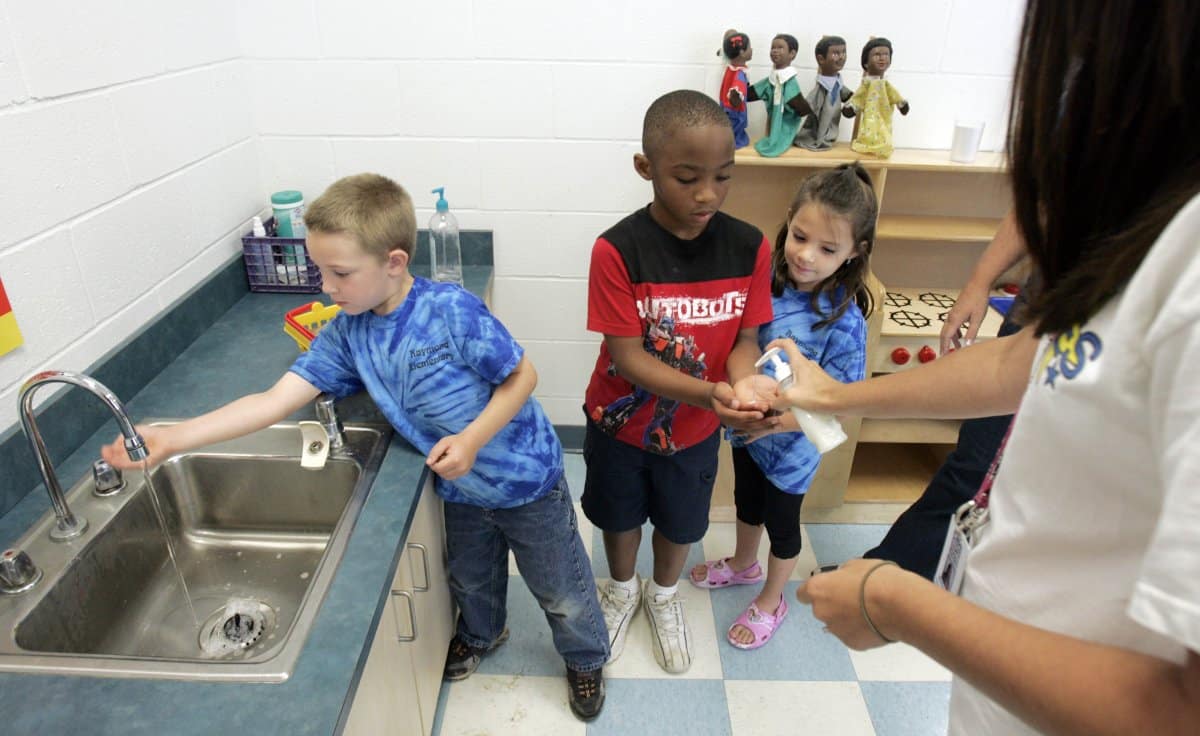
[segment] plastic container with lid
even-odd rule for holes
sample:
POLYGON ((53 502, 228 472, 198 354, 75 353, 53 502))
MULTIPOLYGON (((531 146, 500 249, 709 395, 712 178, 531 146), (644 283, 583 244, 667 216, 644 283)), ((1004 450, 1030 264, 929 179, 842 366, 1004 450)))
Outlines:
POLYGON ((299 238, 305 237, 306 233, 303 217, 304 211, 304 202, 302 193, 294 190, 278 191, 270 196, 276 225, 276 237, 299 238))
MULTIPOLYGON (((306 238, 306 229, 303 218, 304 212, 304 202, 302 192, 294 190, 284 190, 272 194, 271 201, 276 228, 276 236, 283 238, 306 238)), ((283 262, 276 265, 279 276, 285 283, 302 284, 307 282, 305 249, 302 245, 290 245, 285 247, 283 254, 283 262)))

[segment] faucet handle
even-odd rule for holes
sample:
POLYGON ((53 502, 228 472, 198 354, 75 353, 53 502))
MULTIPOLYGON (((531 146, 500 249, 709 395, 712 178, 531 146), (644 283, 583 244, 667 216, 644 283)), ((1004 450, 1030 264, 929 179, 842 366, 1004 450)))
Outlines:
POLYGON ((0 556, 0 594, 14 594, 23 592, 33 587, 42 577, 42 571, 36 567, 27 553, 22 550, 12 549, 6 549, 0 556))
POLYGON ((95 487, 94 491, 95 495, 103 497, 114 495, 125 487, 125 482, 119 469, 114 468, 106 460, 100 459, 91 464, 95 487))

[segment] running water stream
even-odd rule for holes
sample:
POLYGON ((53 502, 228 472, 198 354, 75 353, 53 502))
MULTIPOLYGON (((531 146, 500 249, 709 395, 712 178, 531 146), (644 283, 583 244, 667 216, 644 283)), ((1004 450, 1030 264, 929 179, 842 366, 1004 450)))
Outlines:
POLYGON ((148 463, 143 459, 143 468, 144 476, 162 535, 167 547, 171 564, 174 569, 193 621, 198 630, 201 622, 196 612, 189 589, 179 567, 174 547, 159 500, 157 491, 152 481, 152 477, 148 463))

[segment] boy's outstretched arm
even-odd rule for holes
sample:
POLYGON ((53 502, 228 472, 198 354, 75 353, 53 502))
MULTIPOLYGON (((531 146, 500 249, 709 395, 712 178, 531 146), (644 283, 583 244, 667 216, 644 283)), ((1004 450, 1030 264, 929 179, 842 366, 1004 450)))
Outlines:
POLYGON ((447 480, 453 480, 467 473, 473 465, 478 451, 515 417, 531 395, 537 383, 537 373, 531 361, 524 355, 517 366, 495 389, 483 411, 459 433, 444 437, 435 444, 427 457, 426 464, 436 473, 447 480))
POLYGON ((758 327, 750 327, 739 331, 735 344, 726 361, 726 365, 729 382, 735 384, 742 379, 756 373, 755 363, 761 356, 762 352, 758 345, 758 327))
MULTIPOLYGON (((154 426, 140 425, 136 428, 145 440, 149 455, 147 462, 152 465, 160 463, 174 454, 198 447, 241 436, 271 425, 283 419, 317 396, 321 392, 304 379, 289 371, 266 391, 241 397, 213 411, 171 426, 154 426)), ((113 466, 123 470, 140 468, 141 464, 130 460, 124 448, 122 437, 118 437, 114 442, 102 448, 102 456, 113 466)))
POLYGON ((715 384, 689 375, 669 366, 646 352, 643 346, 644 340, 643 336, 616 336, 605 334, 604 340, 614 365, 621 376, 630 382, 658 395, 704 409, 711 409, 711 397, 715 384))

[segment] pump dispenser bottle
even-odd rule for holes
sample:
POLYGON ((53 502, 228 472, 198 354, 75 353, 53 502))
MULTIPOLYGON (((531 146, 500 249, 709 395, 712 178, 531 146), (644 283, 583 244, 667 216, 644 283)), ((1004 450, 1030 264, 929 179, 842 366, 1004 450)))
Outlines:
POLYGON ((430 240, 431 274, 434 281, 463 284, 462 267, 459 228, 456 220, 449 210, 447 201, 444 196, 444 187, 438 187, 431 192, 439 195, 436 205, 436 211, 429 224, 430 240))
MULTIPOLYGON (((791 410, 805 435, 823 455, 843 443, 848 438, 841 425, 834 416, 826 414, 817 414, 793 406, 791 410)), ((775 347, 769 350, 761 356, 755 364, 755 368, 763 368, 767 363, 771 364, 773 376, 778 383, 781 391, 791 387, 794 379, 790 366, 780 357, 780 348, 775 347)))

